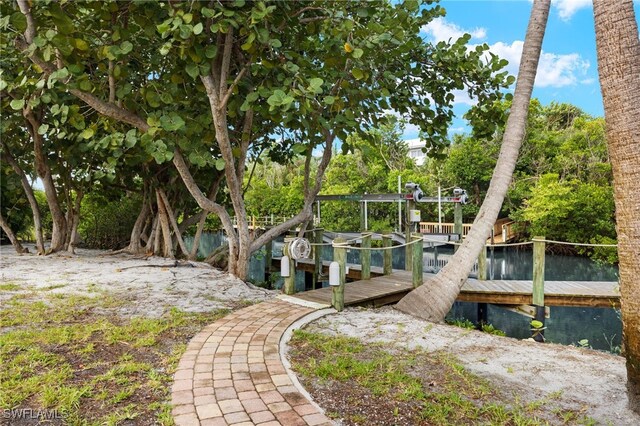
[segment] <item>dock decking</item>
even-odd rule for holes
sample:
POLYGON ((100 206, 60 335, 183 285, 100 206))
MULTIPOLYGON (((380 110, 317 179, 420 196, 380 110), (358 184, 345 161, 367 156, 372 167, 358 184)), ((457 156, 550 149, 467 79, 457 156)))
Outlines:
MULTIPOLYGON (((621 306, 618 282, 586 281, 546 281, 544 294, 546 306, 602 307, 609 308, 621 306)), ((412 276, 410 271, 394 270, 391 275, 381 276, 379 268, 372 268, 372 279, 351 282, 346 284, 344 298, 346 306, 379 306, 397 302, 412 289, 412 276)), ((461 301, 505 305, 520 305, 532 303, 533 281, 507 280, 480 280, 469 278, 462 288, 457 300, 461 301)), ((313 302, 330 305, 332 291, 330 287, 318 289, 295 294, 293 297, 313 302)), ((348 277, 359 279, 359 268, 355 265, 350 265, 348 277)), ((435 274, 424 274, 424 285, 428 285, 428 281, 435 274)), ((297 267, 313 266, 302 263, 297 267)))

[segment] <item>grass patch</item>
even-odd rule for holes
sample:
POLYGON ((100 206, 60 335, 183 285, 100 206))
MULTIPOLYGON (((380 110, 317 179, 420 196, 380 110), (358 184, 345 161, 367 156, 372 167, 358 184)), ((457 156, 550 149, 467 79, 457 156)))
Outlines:
POLYGON ((105 309, 119 306, 120 302, 105 295, 96 298, 42 293, 32 293, 29 298, 16 297, 4 302, 0 316, 0 410, 28 408, 35 410, 56 410, 64 416, 66 424, 92 425, 117 425, 129 420, 138 425, 173 425, 168 398, 172 375, 189 339, 204 326, 227 314, 227 309, 204 314, 188 313, 173 309, 161 318, 145 318, 123 319, 107 313, 105 309))
POLYGON ((0 284, 0 291, 17 291, 22 289, 23 288, 19 285, 13 282, 6 282, 8 283, 4 283, 0 284))
POLYGON ((538 425, 547 424, 547 419, 579 419, 578 413, 569 413, 553 410, 560 395, 550 394, 545 399, 526 403, 512 396, 502 394, 499 387, 467 371, 454 356, 443 352, 429 353, 419 350, 407 350, 381 344, 365 344, 357 339, 298 330, 294 332, 291 342, 291 358, 293 368, 299 373, 306 388, 310 390, 314 398, 335 418, 342 418, 345 425, 393 424, 398 425, 428 424, 433 425, 465 425, 478 424, 501 425, 538 425))

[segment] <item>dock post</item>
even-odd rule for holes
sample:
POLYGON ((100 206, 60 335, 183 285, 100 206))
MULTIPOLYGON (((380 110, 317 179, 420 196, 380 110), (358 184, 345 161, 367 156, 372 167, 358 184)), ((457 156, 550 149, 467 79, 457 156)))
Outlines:
MULTIPOLYGON (((411 221, 411 211, 415 209, 416 205, 413 200, 407 200, 406 215, 405 243, 409 243, 412 238, 413 229, 413 225, 411 221)), ((405 245, 405 271, 411 271, 412 267, 412 255, 413 245, 405 245)))
POLYGON ((454 233, 459 235, 458 244, 454 245, 454 254, 458 249, 459 245, 457 245, 462 242, 463 236, 463 222, 462 207, 461 203, 457 202, 454 205, 454 233))
POLYGON ((290 246, 290 242, 286 242, 283 248, 283 254, 289 257, 289 269, 290 273, 289 276, 284 278, 283 290, 284 294, 290 295, 295 293, 295 277, 296 273, 295 268, 295 263, 291 256, 289 248, 290 246))
POLYGON ((537 236, 533 238, 533 279, 532 302, 535 308, 535 315, 534 319, 542 324, 539 330, 532 331, 532 336, 537 342, 544 342, 544 325, 545 317, 544 294, 545 251, 545 246, 544 237, 537 236))
POLYGON ((382 234, 383 248, 384 248, 383 253, 383 275, 390 275, 392 272, 392 265, 393 253, 391 248, 392 246, 392 238, 390 233, 382 234))
POLYGON ((318 228, 313 230, 313 241, 315 245, 313 247, 314 267, 313 278, 313 289, 318 288, 319 278, 322 271, 322 262, 321 258, 322 252, 322 247, 323 239, 324 229, 318 228))
POLYGON ((371 238, 371 234, 367 234, 362 237, 362 241, 361 248, 364 248, 361 251, 361 280, 369 280, 371 277, 371 238))
POLYGON ((423 242, 424 242, 422 234, 418 233, 412 235, 412 241, 417 241, 416 243, 412 244, 413 248, 412 249, 413 256, 412 257, 412 278, 413 288, 417 288, 423 284, 423 242))
MULTIPOLYGON (((344 309, 344 298, 346 267, 346 248, 334 246, 333 260, 339 264, 340 268, 340 286, 332 286, 332 307, 339 312, 344 309)), ((333 240, 334 244, 338 244, 347 242, 342 238, 339 237, 333 240)))
POLYGON ((477 279, 480 280, 486 280, 487 278, 486 270, 487 264, 487 259, 486 246, 484 246, 481 250, 479 255, 478 258, 478 268, 477 279))

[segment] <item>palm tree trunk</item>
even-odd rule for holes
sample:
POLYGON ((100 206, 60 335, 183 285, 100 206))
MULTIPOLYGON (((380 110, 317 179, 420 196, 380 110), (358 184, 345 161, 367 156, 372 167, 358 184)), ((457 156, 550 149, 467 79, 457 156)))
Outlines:
POLYGON ((629 408, 640 414, 640 280, 640 202, 640 129, 640 107, 637 102, 640 91, 640 45, 638 29, 631 0, 608 1, 596 0, 594 4, 594 14, 599 76, 604 105, 607 142, 613 172, 614 194, 616 210, 616 223, 618 240, 619 274, 624 343, 627 369, 627 385, 629 408))
POLYGON ((449 262, 436 277, 405 296, 396 306, 399 310, 424 319, 438 322, 442 321, 455 301, 472 268, 476 258, 484 246, 498 215, 513 175, 520 147, 524 138, 529 105, 549 13, 550 0, 536 0, 533 4, 524 44, 520 66, 513 100, 504 135, 500 153, 487 194, 468 236, 449 262))

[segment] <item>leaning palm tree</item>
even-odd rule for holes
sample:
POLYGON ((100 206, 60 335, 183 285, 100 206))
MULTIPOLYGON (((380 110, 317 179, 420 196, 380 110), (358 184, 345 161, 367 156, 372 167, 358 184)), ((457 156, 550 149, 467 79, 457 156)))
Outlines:
POLYGON ((504 134, 500 153, 487 194, 468 236, 446 266, 432 279, 403 298, 397 305, 397 309, 424 319, 438 322, 442 321, 456 299, 472 268, 476 258, 484 246, 498 215, 512 178, 521 145, 524 138, 529 105, 549 13, 550 0, 534 0, 525 39, 513 101, 504 134))
POLYGON ((635 18, 632 0, 620 0, 616 1, 594 0, 594 14, 599 76, 604 105, 607 141, 610 159, 612 166, 618 242, 619 272, 625 354, 627 362, 627 386, 629 407, 640 414, 640 183, 640 105, 637 100, 640 95, 640 43, 637 23, 635 18))

